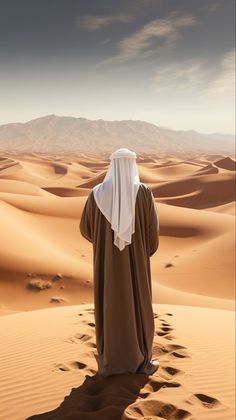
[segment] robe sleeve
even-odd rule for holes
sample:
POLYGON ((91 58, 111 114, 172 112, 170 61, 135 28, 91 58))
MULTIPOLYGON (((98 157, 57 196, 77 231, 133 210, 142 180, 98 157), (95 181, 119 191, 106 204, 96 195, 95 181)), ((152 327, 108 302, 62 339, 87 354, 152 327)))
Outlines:
POLYGON ((152 192, 150 188, 149 201, 149 255, 151 256, 157 251, 159 244, 159 218, 158 209, 152 192))
POLYGON ((91 196, 92 192, 91 191, 87 199, 81 215, 81 217, 79 227, 81 235, 90 242, 92 243, 93 241, 93 220, 92 207, 91 196))

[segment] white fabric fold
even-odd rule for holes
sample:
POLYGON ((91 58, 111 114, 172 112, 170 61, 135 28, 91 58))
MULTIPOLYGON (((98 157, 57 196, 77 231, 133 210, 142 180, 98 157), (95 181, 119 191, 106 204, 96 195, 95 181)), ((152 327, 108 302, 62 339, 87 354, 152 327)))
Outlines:
POLYGON ((124 249, 126 245, 130 244, 132 240, 132 235, 135 231, 135 206, 138 189, 141 184, 136 163, 136 153, 126 148, 120 148, 111 154, 110 159, 111 161, 107 172, 103 182, 98 184, 93 188, 93 192, 95 200, 99 209, 110 223, 114 233, 114 244, 118 247, 120 251, 124 249))

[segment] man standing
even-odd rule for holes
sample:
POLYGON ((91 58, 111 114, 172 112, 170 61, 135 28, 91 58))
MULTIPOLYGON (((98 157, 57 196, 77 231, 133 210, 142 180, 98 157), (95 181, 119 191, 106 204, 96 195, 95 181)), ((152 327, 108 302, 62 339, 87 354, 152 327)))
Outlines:
POLYGON ((157 208, 151 188, 140 182, 136 162, 136 153, 124 148, 115 151, 110 157, 111 161, 106 175, 102 183, 95 186, 89 194, 82 213, 79 227, 82 236, 93 244, 94 303, 96 340, 98 355, 98 373, 104 376, 122 373, 137 373, 152 374, 159 368, 159 361, 152 359, 152 347, 154 335, 154 316, 152 306, 152 286, 151 281, 150 258, 156 251, 159 245, 159 220, 157 208))

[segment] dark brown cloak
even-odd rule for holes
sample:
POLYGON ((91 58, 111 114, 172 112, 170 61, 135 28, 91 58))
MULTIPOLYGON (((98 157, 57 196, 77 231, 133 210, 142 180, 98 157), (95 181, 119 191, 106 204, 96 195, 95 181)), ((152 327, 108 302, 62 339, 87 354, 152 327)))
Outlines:
POLYGON ((114 244, 113 231, 109 222, 97 206, 92 189, 87 199, 81 217, 79 228, 82 236, 93 244, 93 270, 94 292, 94 305, 96 340, 98 355, 98 372, 104 376, 122 373, 145 373, 149 374, 152 356, 152 347, 154 335, 154 317, 152 305, 152 290, 150 264, 150 258, 157 250, 159 243, 159 221, 157 208, 152 191, 149 187, 141 183, 136 196, 135 213, 135 231, 132 236, 132 243, 128 245, 121 251, 114 244))

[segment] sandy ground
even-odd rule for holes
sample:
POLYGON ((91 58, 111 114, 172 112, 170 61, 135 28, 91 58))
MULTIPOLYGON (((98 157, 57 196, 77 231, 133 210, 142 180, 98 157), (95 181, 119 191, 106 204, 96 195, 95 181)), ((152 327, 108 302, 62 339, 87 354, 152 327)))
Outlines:
POLYGON ((160 244, 158 250, 151 258, 153 296, 156 330, 153 346, 153 357, 160 360, 160 368, 152 375, 123 375, 102 379, 96 375, 96 349, 93 304, 92 245, 79 234, 79 219, 88 194, 93 186, 102 181, 108 166, 108 161, 95 156, 0 155, 0 347, 0 420, 21 420, 29 418, 56 419, 150 419, 234 420, 234 376, 235 368, 233 343, 235 320, 235 162, 232 156, 204 155, 188 158, 145 156, 137 159, 140 180, 151 187, 158 207, 160 222, 160 244))

